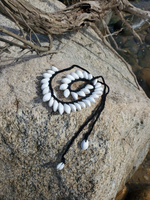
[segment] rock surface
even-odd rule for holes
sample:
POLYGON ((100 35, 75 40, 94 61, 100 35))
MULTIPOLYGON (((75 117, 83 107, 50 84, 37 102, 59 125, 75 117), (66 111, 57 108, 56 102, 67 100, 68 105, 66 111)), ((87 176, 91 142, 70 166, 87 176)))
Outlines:
MULTIPOLYGON (((36 55, 26 55, 16 62, 15 58, 19 57, 14 47, 11 48, 12 54, 3 54, 1 58, 0 75, 0 91, 1 95, 0 102, 0 180, 1 184, 0 191, 0 199, 35 199, 39 200, 43 199, 56 200, 62 199, 69 200, 109 200, 114 199, 118 191, 120 191, 126 181, 133 173, 144 159, 149 149, 150 129, 150 103, 144 92, 136 88, 133 78, 124 65, 110 50, 106 48, 90 28, 84 28, 68 43, 73 34, 68 34, 62 38, 62 44, 55 40, 54 45, 54 49, 60 49, 68 42, 67 46, 60 52, 56 54, 47 55, 40 57, 36 55), (56 171, 56 167, 60 160, 63 147, 71 138, 83 123, 87 117, 91 115, 95 105, 86 110, 73 113, 60 115, 57 113, 53 113, 46 103, 42 103, 42 94, 40 81, 43 73, 53 65, 60 69, 69 67, 73 64, 77 64, 85 68, 95 76, 102 75, 110 88, 110 92, 107 98, 105 108, 94 127, 93 131, 89 138, 89 146, 88 150, 84 151, 80 149, 84 131, 77 138, 65 157, 66 161, 64 169, 60 171, 56 171)), ((43 2, 37 0, 36 6, 48 11, 53 11, 56 7, 63 8, 62 4, 54 1, 50 3, 48 0, 43 2), (53 6, 53 10, 48 9, 48 3, 53 6)), ((5 26, 9 26, 10 22, 4 19, 0 16, 1 21, 5 26)), ((43 36, 43 42, 47 41, 43 36)), ((31 4, 36 1, 30 0, 31 4)), ((15 26, 11 23, 14 30, 15 26)))
POLYGON ((125 185, 124 187, 121 191, 117 193, 115 200, 125 200, 126 196, 128 192, 128 189, 125 185))

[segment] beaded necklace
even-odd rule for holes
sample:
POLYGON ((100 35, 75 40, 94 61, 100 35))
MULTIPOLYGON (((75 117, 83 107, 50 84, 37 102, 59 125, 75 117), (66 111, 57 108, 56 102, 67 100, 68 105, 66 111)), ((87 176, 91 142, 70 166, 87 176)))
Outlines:
POLYGON ((72 113, 71 112, 71 111, 75 112, 91 106, 91 103, 95 103, 95 99, 100 97, 101 95, 101 99, 99 103, 94 110, 91 116, 87 119, 85 121, 80 127, 78 131, 74 134, 62 155, 61 160, 61 162, 57 165, 57 169, 59 170, 63 169, 65 163, 65 159, 64 157, 75 140, 83 129, 88 125, 89 125, 88 131, 84 134, 84 139, 81 144, 81 148, 85 150, 87 149, 89 144, 88 139, 88 138, 92 131, 94 126, 105 106, 105 104, 106 98, 109 92, 109 87, 105 82, 103 77, 102 76, 98 76, 94 77, 85 69, 77 65, 73 65, 70 67, 59 71, 55 66, 52 66, 50 70, 43 74, 44 79, 41 80, 42 85, 41 88, 43 91, 43 102, 48 102, 49 107, 53 107, 53 112, 59 111, 60 115, 61 115, 66 112, 68 114, 72 113), (66 77, 61 80, 62 84, 60 85, 59 89, 63 91, 64 97, 67 99, 71 95, 74 100, 72 101, 63 101, 57 98, 57 96, 55 92, 52 87, 52 81, 54 77, 60 73, 74 69, 74 68, 78 68, 81 70, 77 70, 74 72, 69 73, 71 74, 67 74, 64 76, 66 77), (77 82, 80 81, 84 82, 84 84, 82 84, 82 88, 80 87, 76 89, 75 90, 71 87, 73 83, 77 82), (99 82, 98 79, 102 79, 99 82))

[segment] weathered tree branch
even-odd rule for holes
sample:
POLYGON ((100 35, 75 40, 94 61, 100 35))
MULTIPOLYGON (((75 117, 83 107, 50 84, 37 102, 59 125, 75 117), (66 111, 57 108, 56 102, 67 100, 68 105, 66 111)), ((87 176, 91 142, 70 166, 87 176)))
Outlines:
MULTIPOLYGON (((136 8, 130 4, 127 0, 118 0, 88 1, 84 1, 71 6, 63 10, 58 11, 53 13, 46 13, 43 11, 36 8, 29 3, 24 0, 1 0, 0 5, 0 13, 16 23, 23 35, 25 40, 25 36, 24 31, 34 34, 38 42, 38 46, 41 46, 39 39, 35 33, 39 33, 48 36, 50 43, 49 48, 41 48, 37 47, 36 50, 38 52, 49 51, 52 45, 52 36, 66 33, 75 29, 79 29, 90 22, 95 23, 100 20, 105 18, 110 10, 110 9, 114 9, 123 21, 124 19, 120 11, 121 10, 132 11, 138 15, 143 17, 144 16, 148 16, 150 19, 150 13, 136 8), (120 10, 116 9, 119 8, 120 10)), ((133 30, 127 22, 125 23, 137 39, 138 38, 142 43, 140 38, 137 33, 133 30)), ((29 42, 24 43, 28 43, 28 47, 35 48, 35 45, 29 44, 29 42)), ((22 39, 18 37, 21 42, 22 39)), ((1 29, 2 32, 5 29, 1 29)), ((107 29, 108 33, 108 28, 104 27, 107 29)), ((115 44, 116 48, 118 46, 115 44)))
POLYGON ((34 7, 34 6, 24 0, 0 0, 0 13, 12 21, 16 23, 20 30, 22 36, 13 33, 7 30, 3 27, 0 27, 0 32, 4 33, 22 42, 22 44, 18 44, 15 42, 9 41, 5 39, 0 39, 0 40, 9 44, 10 46, 13 45, 17 46, 24 50, 24 49, 28 49, 31 51, 36 51, 37 53, 44 52, 50 52, 53 42, 53 37, 62 34, 78 29, 77 30, 86 25, 91 26, 107 47, 117 55, 126 65, 131 74, 134 76, 135 81, 136 81, 135 77, 131 71, 128 65, 125 61, 110 45, 107 41, 106 38, 96 26, 95 24, 99 21, 101 21, 104 27, 105 32, 110 35, 117 49, 119 48, 116 43, 113 39, 106 23, 105 22, 105 18, 111 10, 116 12, 122 20, 132 33, 141 43, 142 41, 138 34, 131 28, 130 24, 126 22, 121 12, 126 11, 145 19, 150 19, 150 11, 144 11, 135 7, 126 0, 112 0, 90 1, 83 1, 75 4, 63 10, 58 11, 53 13, 47 13, 34 7), (38 37, 37 37, 36 33, 46 35, 49 39, 49 46, 45 47, 42 46, 38 37), (31 34, 35 35, 37 43, 31 40, 31 34), (30 40, 26 40, 28 36, 30 40))
POLYGON ((148 11, 142 10, 138 8, 133 6, 131 3, 126 0, 125 1, 125 5, 126 5, 123 10, 124 11, 126 11, 133 14, 134 15, 135 15, 141 18, 150 19, 150 12, 148 11))
POLYGON ((30 28, 35 32, 38 33, 45 35, 53 34, 56 35, 65 33, 71 30, 77 29, 82 26, 87 22, 85 21, 96 21, 99 19, 99 15, 101 15, 101 17, 106 16, 107 13, 109 9, 109 4, 107 5, 108 9, 102 10, 99 2, 95 1, 91 1, 78 3, 63 10, 57 12, 51 13, 46 13, 36 8, 27 2, 23 0, 1 0, 0 5, 0 10, 1 14, 2 14, 11 20, 15 22, 17 21, 19 25, 29 32, 30 28))
POLYGON ((52 36, 63 34, 73 30, 78 29, 78 30, 88 22, 90 21, 95 22, 99 20, 99 16, 106 16, 112 4, 106 1, 104 9, 105 10, 101 9, 102 5, 98 2, 93 1, 85 2, 81 2, 69 7, 66 9, 57 12, 51 13, 46 13, 36 8, 27 2, 23 0, 1 0, 0 5, 0 13, 11 20, 16 23, 22 33, 23 37, 14 34, 1 27, 0 31, 13 37, 17 39, 25 44, 23 49, 29 48, 29 49, 38 53, 43 52, 49 52, 52 47, 52 36), (49 47, 41 47, 40 41, 35 33, 39 33, 48 36, 49 40, 49 47), (31 33, 33 33, 39 43, 36 45, 31 41, 31 33), (30 43, 26 38, 24 32, 30 33, 30 43))
MULTIPOLYGON (((11 20, 16 23, 22 33, 24 39, 26 40, 24 32, 33 33, 36 38, 38 43, 36 46, 42 46, 36 34, 34 33, 39 33, 48 36, 50 43, 49 48, 35 48, 35 46, 27 42, 29 47, 36 50, 37 52, 41 52, 48 51, 52 46, 52 36, 66 33, 75 29, 79 29, 90 22, 95 23, 100 20, 105 18, 110 10, 115 10, 117 13, 132 32, 135 37, 141 42, 142 42, 138 35, 130 26, 124 19, 120 11, 127 11, 135 14, 141 17, 150 18, 150 12, 141 10, 135 7, 126 0, 116 0, 88 1, 84 1, 71 6, 63 10, 58 11, 53 13, 46 13, 43 11, 36 8, 32 5, 24 0, 1 0, 0 5, 0 13, 11 20)), ((108 33, 108 28, 106 27, 107 31, 108 33)), ((115 44, 115 45, 117 49, 117 45, 115 44)))

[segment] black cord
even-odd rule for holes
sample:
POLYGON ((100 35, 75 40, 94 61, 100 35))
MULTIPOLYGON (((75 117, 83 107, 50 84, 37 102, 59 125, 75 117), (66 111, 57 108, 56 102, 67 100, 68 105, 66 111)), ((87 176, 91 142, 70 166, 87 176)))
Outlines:
MULTIPOLYGON (((77 65, 72 65, 71 67, 55 72, 55 74, 53 74, 49 81, 49 87, 51 92, 51 96, 60 103, 66 104, 75 103, 79 101, 80 100, 76 100, 68 102, 62 101, 55 96, 53 90, 52 85, 52 81, 54 77, 60 73, 65 72, 63 71, 68 71, 76 67, 77 68, 79 68, 83 70, 84 71, 85 71, 90 74, 90 72, 83 68, 77 65)), ((98 77, 94 77, 90 80, 89 80, 82 78, 76 79, 70 83, 68 84, 68 88, 70 91, 71 92, 76 92, 80 91, 80 88, 76 90, 72 90, 71 87, 72 84, 78 81, 83 81, 86 83, 83 85, 92 84, 93 84, 93 80, 94 80, 100 77, 101 76, 96 76, 98 77)), ((89 91, 91 92, 84 97, 82 97, 82 100, 85 99, 90 96, 95 88, 95 87, 91 90, 89 91)))
MULTIPOLYGON (((80 133, 88 124, 93 118, 93 117, 97 117, 96 118, 92 123, 88 131, 84 136, 84 139, 87 140, 92 131, 95 124, 103 110, 105 106, 106 96, 108 95, 109 91, 109 87, 105 82, 101 83, 103 82, 100 83, 104 85, 104 91, 100 102, 98 106, 98 108, 96 108, 94 113, 89 117, 91 118, 88 118, 74 135, 71 139, 66 149, 62 155, 61 162, 63 162, 65 165, 65 157, 64 159, 65 154, 66 154, 76 138, 77 138, 80 133), (106 87, 108 91, 106 93, 106 87)), ((103 80, 104 81, 103 77, 101 77, 103 80)))
MULTIPOLYGON (((66 144, 67 147, 66 148, 62 155, 61 162, 63 162, 65 165, 65 159, 64 157, 73 143, 74 141, 85 127, 90 123, 88 131, 86 132, 84 136, 84 139, 86 142, 93 129, 95 124, 100 116, 105 106, 106 98, 109 92, 109 87, 105 82, 104 78, 101 76, 98 76, 94 77, 90 80, 83 78, 75 79, 75 80, 68 84, 68 89, 72 92, 77 92, 81 90, 79 89, 75 90, 71 90, 71 85, 76 82, 79 81, 84 81, 85 83, 83 87, 88 84, 91 84, 93 87, 93 89, 89 91, 91 92, 84 97, 83 96, 81 100, 84 100, 85 99, 91 95, 95 89, 95 85, 93 85, 93 81, 100 78, 103 80, 101 81, 97 81, 100 83, 104 86, 103 93, 101 99, 101 100, 89 118, 88 117, 82 125, 81 125, 79 129, 70 140, 69 144, 66 144)), ((76 67, 81 69, 89 74, 91 74, 87 70, 77 65, 72 65, 72 66, 66 69, 61 70, 56 72, 52 76, 49 81, 49 86, 51 93, 51 95, 54 99, 63 104, 65 103, 67 104, 79 102, 80 100, 76 100, 68 102, 65 102, 58 99, 54 94, 53 89, 51 84, 54 77, 60 73, 65 72, 63 71, 68 71, 76 67)))

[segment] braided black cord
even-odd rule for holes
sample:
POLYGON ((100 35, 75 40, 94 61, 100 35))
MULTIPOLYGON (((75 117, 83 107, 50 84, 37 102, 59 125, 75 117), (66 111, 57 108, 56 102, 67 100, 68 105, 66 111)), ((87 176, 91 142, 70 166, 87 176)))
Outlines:
MULTIPOLYGON (((77 138, 81 131, 88 125, 89 129, 88 130, 85 134, 84 136, 84 140, 87 141, 88 138, 92 131, 95 124, 103 110, 105 106, 105 104, 106 98, 109 92, 109 87, 105 82, 103 77, 101 76, 95 76, 97 77, 93 77, 91 80, 84 78, 75 79, 68 84, 68 89, 72 92, 76 92, 80 91, 80 88, 75 90, 72 90, 71 87, 72 84, 78 81, 83 81, 85 82, 83 86, 83 88, 88 84, 90 84, 93 85, 93 88, 93 89, 89 91, 91 92, 84 97, 82 97, 82 100, 86 99, 88 97, 92 94, 95 89, 95 83, 94 86, 93 84, 93 81, 96 79, 100 78, 103 80, 101 81, 97 81, 100 83, 104 86, 103 93, 100 103, 97 105, 90 117, 88 117, 85 121, 80 127, 79 129, 70 140, 69 144, 66 145, 67 147, 63 153, 62 155, 61 162, 63 162, 65 165, 65 157, 64 159, 65 154, 66 154, 76 138, 77 138)), ((60 103, 65 104, 75 103, 80 101, 80 99, 74 100, 75 101, 66 102, 62 101, 55 96, 54 94, 52 86, 52 81, 54 77, 60 73, 65 72, 63 71, 68 71, 76 67, 81 69, 89 74, 91 74, 87 70, 77 65, 72 65, 72 66, 66 69, 60 70, 61 71, 56 71, 51 77, 49 81, 49 88, 51 92, 51 96, 60 103)))
POLYGON ((90 127, 90 128, 86 134, 85 133, 84 139, 87 140, 92 131, 95 124, 103 110, 105 106, 105 104, 106 98, 109 92, 109 86, 107 85, 106 84, 103 77, 101 76, 97 77, 96 77, 93 79, 98 78, 102 78, 103 82, 99 82, 104 85, 104 91, 100 102, 96 110, 90 117, 91 118, 88 118, 74 135, 71 139, 66 149, 62 155, 61 161, 65 164, 65 157, 64 159, 65 154, 66 154, 76 138, 77 138, 80 133, 91 120, 92 122, 92 123, 90 127), (92 121, 94 116, 95 117, 97 118, 93 121, 92 121), (106 89, 107 87, 107 91, 106 93, 106 89))
MULTIPOLYGON (((49 83, 49 87, 51 91, 51 96, 59 102, 62 103, 66 103, 66 104, 78 102, 80 100, 77 100, 69 102, 65 102, 58 99, 54 94, 53 89, 51 84, 54 77, 60 73, 65 72, 63 71, 68 71, 76 67, 81 69, 87 72, 88 74, 89 72, 87 70, 77 65, 73 65, 70 67, 65 69, 55 72, 55 75, 54 73, 50 79, 49 83)), ((73 85, 73 83, 81 80, 82 81, 88 82, 89 84, 92 83, 93 78, 92 80, 82 79, 78 79, 74 81, 72 81, 69 85, 68 83, 69 89, 72 83, 73 85)), ((81 98, 83 99, 87 98, 87 96, 88 96, 91 94, 88 95, 85 97, 81 98)), ((76 92, 79 90, 74 91, 72 90, 71 91, 76 92)))

